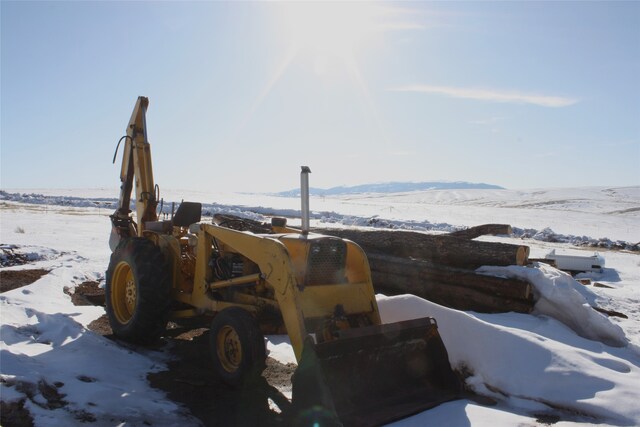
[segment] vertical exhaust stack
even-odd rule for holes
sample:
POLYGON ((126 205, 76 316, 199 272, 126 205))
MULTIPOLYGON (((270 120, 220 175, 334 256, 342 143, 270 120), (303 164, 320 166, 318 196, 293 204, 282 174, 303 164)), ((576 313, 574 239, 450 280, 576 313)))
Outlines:
POLYGON ((309 197, 309 174, 311 171, 308 166, 301 166, 301 205, 302 227, 302 233, 304 236, 308 235, 310 226, 310 220, 309 197))

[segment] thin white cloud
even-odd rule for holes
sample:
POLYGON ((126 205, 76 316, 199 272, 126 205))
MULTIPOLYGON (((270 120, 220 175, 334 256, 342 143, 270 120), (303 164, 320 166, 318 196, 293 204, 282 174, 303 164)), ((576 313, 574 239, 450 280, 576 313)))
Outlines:
POLYGON ((379 25, 378 28, 382 30, 391 31, 416 30, 423 30, 427 28, 426 25, 416 23, 408 22, 396 22, 392 23, 387 23, 379 25))
POLYGON ((404 150, 398 150, 394 151, 387 153, 392 156, 396 156, 403 157, 415 155, 416 154, 412 151, 404 150))
POLYGON ((469 121, 470 124, 481 125, 492 125, 497 123, 505 119, 504 117, 498 116, 494 116, 488 118, 482 119, 478 119, 469 121))
POLYGON ((470 88, 446 86, 422 85, 419 84, 396 87, 391 89, 392 91, 405 92, 433 93, 458 98, 470 99, 494 102, 529 104, 554 108, 570 106, 578 102, 578 99, 564 97, 506 91, 491 89, 470 88))

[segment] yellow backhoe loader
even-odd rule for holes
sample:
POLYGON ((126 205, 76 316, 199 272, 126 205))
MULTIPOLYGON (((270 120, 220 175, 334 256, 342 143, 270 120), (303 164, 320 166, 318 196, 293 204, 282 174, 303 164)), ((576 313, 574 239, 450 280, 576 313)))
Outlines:
POLYGON ((164 333, 169 318, 211 316, 210 345, 212 367, 222 380, 232 386, 239 386, 264 371, 266 355, 264 333, 287 333, 299 364, 292 380, 292 425, 323 425, 327 422, 348 425, 378 425, 419 412, 460 395, 461 383, 451 368, 434 319, 430 317, 382 325, 376 301, 367 258, 361 248, 351 241, 312 233, 309 229, 308 167, 302 168, 302 230, 290 228, 283 219, 273 219, 270 233, 252 234, 201 221, 201 203, 182 202, 170 220, 160 220, 157 211, 159 189, 154 184, 145 116, 149 101, 139 96, 121 144, 124 140, 119 206, 112 216, 111 257, 106 276, 106 309, 115 337, 141 345, 156 340, 164 333), (135 221, 130 208, 131 196, 135 181, 135 221))

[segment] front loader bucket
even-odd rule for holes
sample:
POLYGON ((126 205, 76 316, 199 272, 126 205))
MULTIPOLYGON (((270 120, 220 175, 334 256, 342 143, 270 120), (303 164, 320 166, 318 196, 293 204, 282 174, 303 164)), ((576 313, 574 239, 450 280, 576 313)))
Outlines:
POLYGON ((301 360, 292 380, 293 392, 294 425, 321 425, 369 426, 384 424, 422 411, 460 396, 462 389, 461 381, 451 369, 447 352, 437 330, 437 324, 433 318, 424 318, 388 324, 347 330, 337 340, 316 344, 309 337, 305 343, 301 360))

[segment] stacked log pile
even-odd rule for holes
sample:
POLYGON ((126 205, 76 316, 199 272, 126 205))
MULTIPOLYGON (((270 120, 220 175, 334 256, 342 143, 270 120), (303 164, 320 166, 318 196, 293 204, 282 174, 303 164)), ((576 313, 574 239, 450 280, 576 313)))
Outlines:
MULTIPOLYGON (((529 264, 529 250, 527 246, 472 240, 483 235, 510 235, 512 230, 509 225, 487 224, 444 235, 433 235, 417 232, 389 230, 328 229, 316 228, 312 232, 344 238, 354 241, 365 250, 370 264, 375 291, 388 295, 413 294, 441 305, 461 310, 487 313, 514 312, 529 313, 534 305, 531 284, 522 280, 483 275, 475 272, 478 267, 486 265, 501 266, 529 264)), ((219 225, 241 231, 250 231, 256 233, 270 233, 271 225, 230 215, 216 214, 214 220, 219 225)))
POLYGON ((371 268, 373 282, 377 292, 389 295, 410 293, 442 305, 457 309, 489 313, 514 311, 528 314, 533 308, 533 298, 531 284, 520 280, 478 274, 474 270, 483 265, 505 266, 512 265, 524 265, 528 263, 529 250, 528 246, 470 240, 476 237, 487 234, 510 234, 510 225, 488 224, 445 235, 430 235, 416 232, 385 230, 365 231, 349 229, 315 229, 314 232, 345 238, 354 241, 366 251, 371 268))

